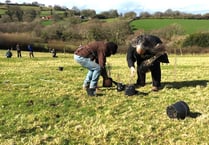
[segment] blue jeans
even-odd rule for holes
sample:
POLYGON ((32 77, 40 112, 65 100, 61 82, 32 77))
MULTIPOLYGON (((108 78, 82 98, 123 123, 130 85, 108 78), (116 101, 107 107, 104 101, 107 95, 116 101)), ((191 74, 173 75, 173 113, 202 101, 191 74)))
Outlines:
POLYGON ((86 86, 84 87, 89 86, 89 88, 96 88, 97 86, 97 82, 98 84, 99 77, 101 73, 101 69, 100 65, 93 61, 89 58, 85 58, 74 54, 74 60, 82 66, 88 69, 88 72, 84 81, 84 84, 82 85, 86 86))

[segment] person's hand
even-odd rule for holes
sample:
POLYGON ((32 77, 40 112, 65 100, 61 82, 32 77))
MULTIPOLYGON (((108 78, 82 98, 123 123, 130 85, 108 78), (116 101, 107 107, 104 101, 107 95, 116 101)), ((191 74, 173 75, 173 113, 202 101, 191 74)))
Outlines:
POLYGON ((134 75, 136 71, 134 67, 132 67, 130 68, 131 74, 131 76, 135 76, 134 75))

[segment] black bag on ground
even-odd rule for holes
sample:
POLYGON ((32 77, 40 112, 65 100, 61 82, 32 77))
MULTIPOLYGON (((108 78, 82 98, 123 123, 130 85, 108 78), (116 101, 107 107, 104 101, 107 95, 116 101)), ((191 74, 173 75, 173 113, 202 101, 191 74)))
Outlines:
POLYGON ((117 83, 117 90, 118 92, 126 90, 125 89, 126 85, 121 83, 117 83))
POLYGON ((166 111, 169 118, 186 119, 184 118, 190 114, 190 110, 188 104, 187 106, 186 102, 182 101, 180 101, 176 102, 177 103, 171 105, 166 108, 166 111))
POLYGON ((136 91, 135 86, 136 85, 127 85, 125 89, 125 95, 130 96, 134 95, 138 93, 138 91, 136 91))

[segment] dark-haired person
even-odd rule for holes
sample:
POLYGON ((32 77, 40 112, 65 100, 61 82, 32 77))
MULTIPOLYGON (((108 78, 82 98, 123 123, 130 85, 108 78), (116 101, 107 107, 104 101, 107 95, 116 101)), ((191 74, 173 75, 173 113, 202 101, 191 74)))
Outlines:
POLYGON ((169 63, 168 57, 166 52, 165 47, 159 37, 152 35, 140 35, 134 39, 131 43, 129 49, 128 47, 127 55, 127 59, 128 67, 129 67, 131 71, 131 75, 132 75, 136 72, 135 67, 135 61, 137 64, 137 76, 136 87, 141 87, 145 86, 145 83, 146 73, 150 71, 151 72, 152 80, 152 91, 157 91, 160 89, 161 85, 161 73, 160 62, 167 63, 169 63), (148 66, 149 67, 144 67, 144 66, 148 66))
POLYGON ((109 57, 117 52, 118 46, 118 45, 113 42, 95 41, 94 42, 90 42, 89 44, 81 46, 74 52, 74 60, 82 66, 88 69, 88 72, 84 81, 83 86, 84 88, 85 86, 88 95, 91 96, 95 96, 96 94, 96 89, 100 75, 102 75, 103 79, 108 79, 108 77, 107 72, 105 67, 106 65, 106 57, 109 57))

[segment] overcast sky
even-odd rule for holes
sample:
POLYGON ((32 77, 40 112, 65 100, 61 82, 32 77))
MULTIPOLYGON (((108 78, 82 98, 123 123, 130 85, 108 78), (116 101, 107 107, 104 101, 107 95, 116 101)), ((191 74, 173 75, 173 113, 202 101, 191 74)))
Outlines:
MULTIPOLYGON (((84 9, 92 9, 99 13, 104 11, 108 11, 113 9, 118 11, 120 13, 128 12, 130 11, 134 11, 138 14, 143 11, 144 13, 144 11, 152 13, 159 11, 162 12, 166 11, 168 9, 177 10, 183 12, 197 14, 202 14, 209 13, 209 0, 9 0, 13 3, 20 3, 18 4, 25 3, 23 2, 28 3, 37 2, 41 4, 45 4, 45 6, 49 6, 49 5, 53 6, 55 5, 64 6, 70 9, 71 8, 75 6, 76 7, 81 10, 84 9)), ((0 2, 5 2, 5 0, 0 0, 0 2)))

